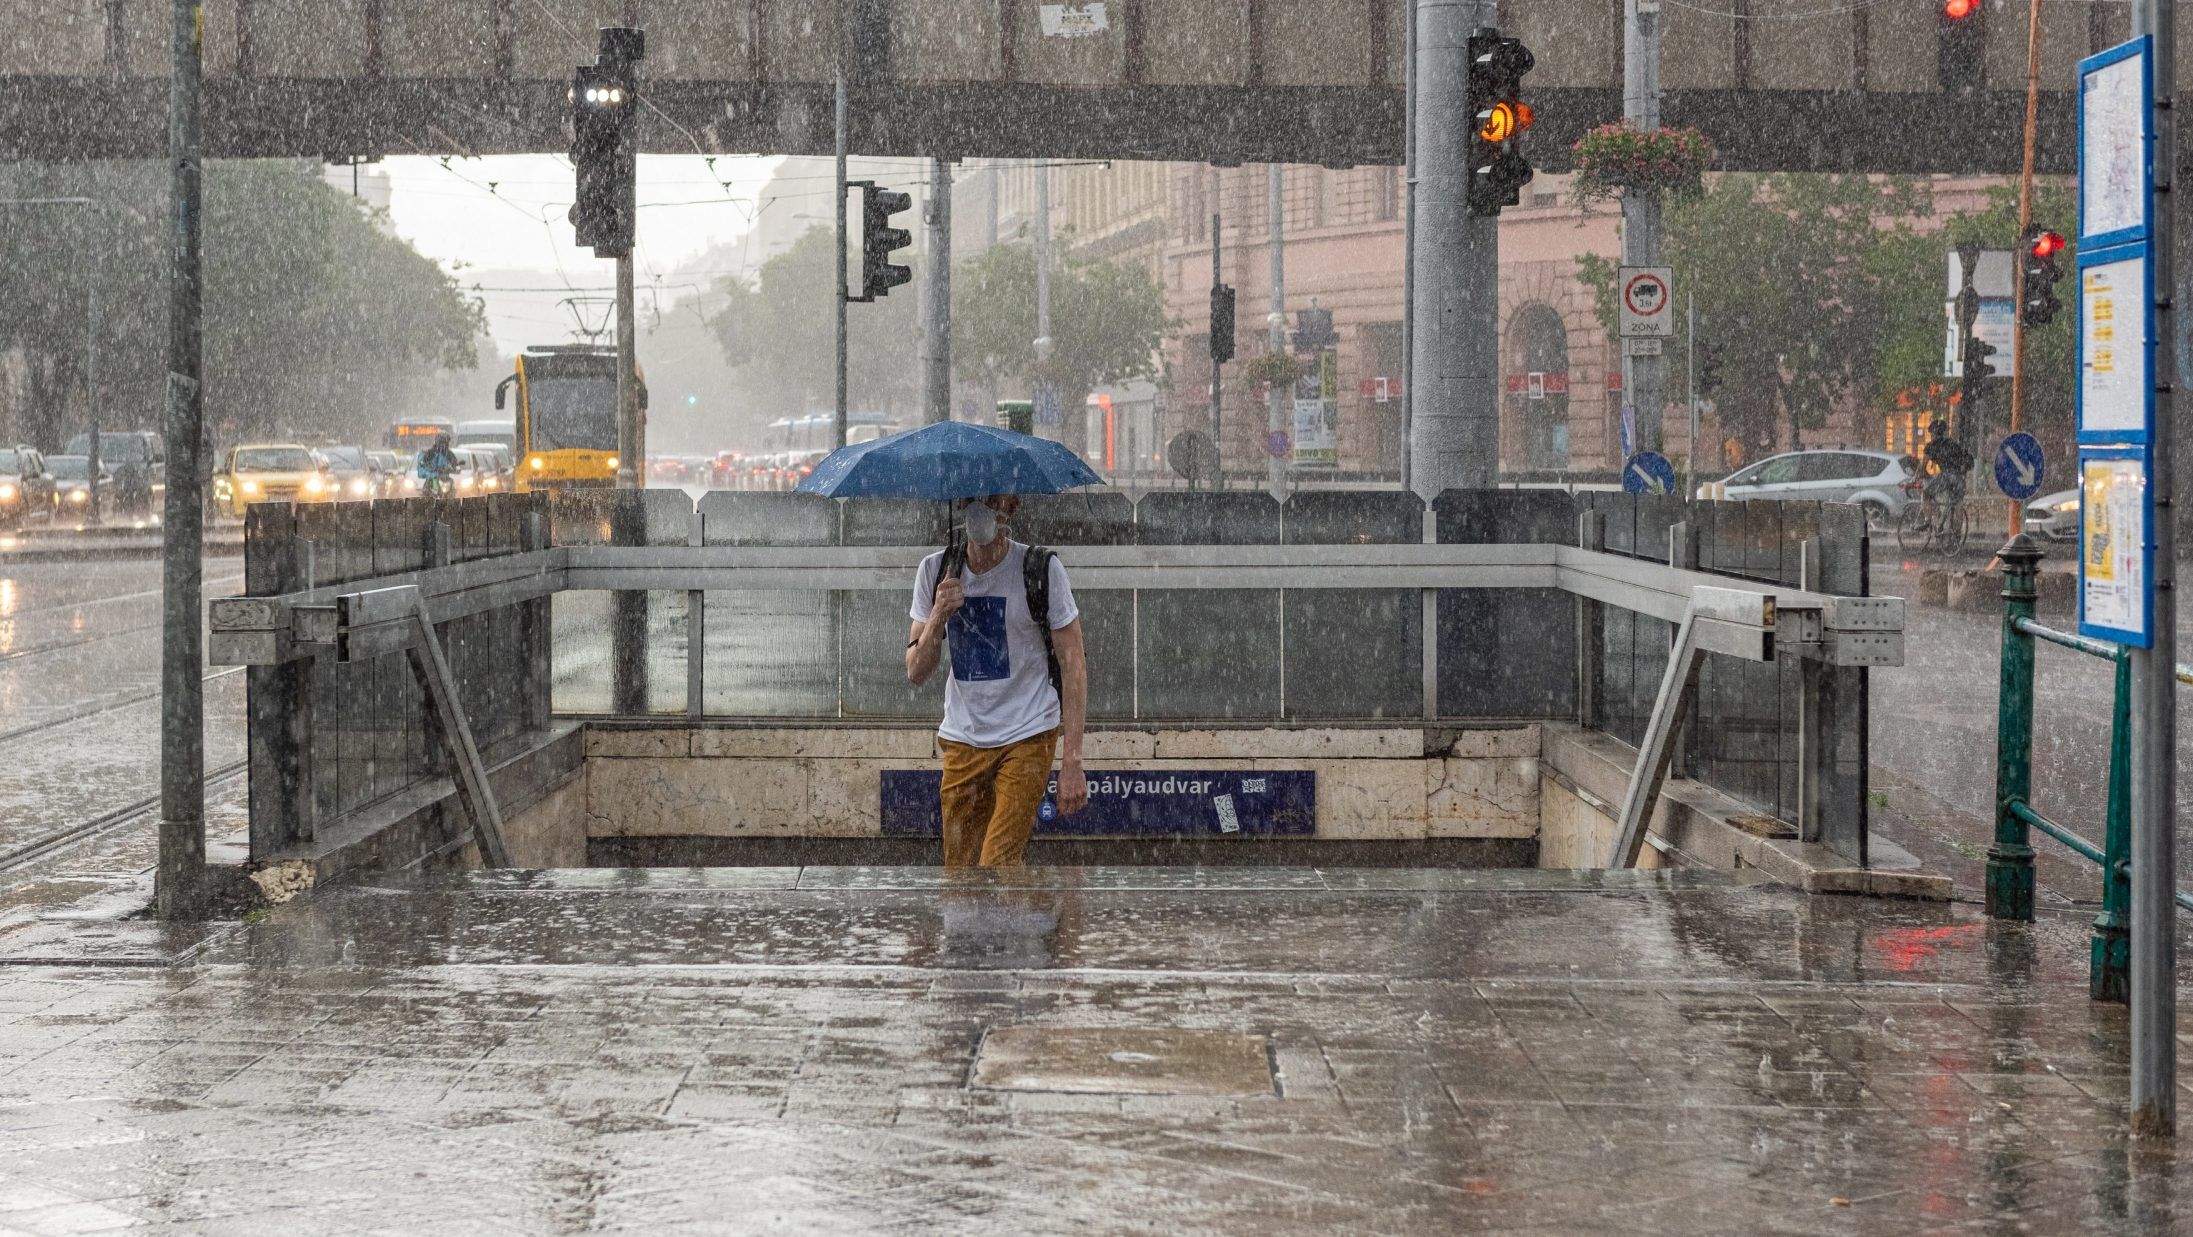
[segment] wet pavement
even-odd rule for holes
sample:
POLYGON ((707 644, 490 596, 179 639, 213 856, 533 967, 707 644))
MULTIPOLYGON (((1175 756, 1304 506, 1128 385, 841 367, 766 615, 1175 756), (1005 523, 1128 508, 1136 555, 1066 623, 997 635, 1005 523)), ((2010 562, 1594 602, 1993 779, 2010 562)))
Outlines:
POLYGON ((1034 870, 1020 885, 949 884, 931 868, 531 872, 326 891, 253 922, 172 938, 151 924, 121 925, 120 966, 55 965, 62 942, 0 938, 1 1230, 28 1232, 511 1232, 1438 1233, 1514 1230, 1647 1233, 2165 1232, 2192 1225, 2193 1177, 2171 1152, 2133 1152, 2124 1140, 2124 1013, 2085 1000, 2083 923, 1989 924, 1971 907, 1815 897, 1691 874, 1129 869, 1034 870))

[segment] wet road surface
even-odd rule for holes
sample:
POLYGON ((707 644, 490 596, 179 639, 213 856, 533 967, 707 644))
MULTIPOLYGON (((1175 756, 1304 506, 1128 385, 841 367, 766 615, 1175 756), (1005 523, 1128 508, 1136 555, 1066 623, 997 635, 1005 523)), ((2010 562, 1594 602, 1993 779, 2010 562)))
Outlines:
POLYGON ((2186 1221, 2193 1178, 2172 1154, 2129 1156, 2122 1138, 2124 1013, 2084 1000, 2083 924, 2050 916, 2037 926, 1989 925, 1971 908, 1825 897, 1684 875, 1103 869, 1037 871, 1024 887, 942 886, 935 870, 841 869, 489 875, 442 886, 333 889, 197 943, 138 928, 143 956, 194 947, 181 970, 37 965, 34 947, 0 970, 0 1226, 50 1234, 133 1224, 187 1232, 451 1232, 1445 1233, 1524 1229, 1566 1233, 2165 1232, 2186 1221), (1140 1081, 1117 1092, 982 1086, 988 1037, 1014 1041, 1014 1067, 1043 1064, 1045 1030, 1081 1044, 1100 1031, 1160 1053, 1189 1032, 1261 1039, 1269 1068, 1192 1095, 1196 1059, 1172 1094, 1140 1081))

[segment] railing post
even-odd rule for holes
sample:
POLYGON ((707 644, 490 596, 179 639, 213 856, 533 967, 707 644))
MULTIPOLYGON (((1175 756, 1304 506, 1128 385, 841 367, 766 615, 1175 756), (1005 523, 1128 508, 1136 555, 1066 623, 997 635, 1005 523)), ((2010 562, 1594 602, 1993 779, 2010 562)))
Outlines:
POLYGON ((1995 840, 1988 853, 1985 908, 1991 917, 2031 921, 2034 913, 2035 879, 2028 827, 2011 809, 2030 800, 2034 662, 2033 639, 2018 624, 2034 617, 2037 594, 2036 579, 2042 553, 2029 536, 2020 533, 1998 554, 2004 565, 2004 607, 2000 665, 1995 840))
POLYGON ((2094 920, 2090 962, 2090 995, 2092 1000, 2130 1005, 2130 940, 2129 936, 2131 819, 2130 734, 2131 661, 2127 651, 2120 649, 2115 659, 2111 752, 2107 791, 2107 811, 2104 840, 2102 913, 2094 920))

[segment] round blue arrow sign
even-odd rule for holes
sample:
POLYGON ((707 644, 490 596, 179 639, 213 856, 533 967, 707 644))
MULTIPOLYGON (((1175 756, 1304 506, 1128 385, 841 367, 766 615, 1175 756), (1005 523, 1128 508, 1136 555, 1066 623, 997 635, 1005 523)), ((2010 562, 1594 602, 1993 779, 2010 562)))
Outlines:
POLYGON ((1668 495, 1676 492, 1675 472, 1669 460, 1663 454, 1648 451, 1633 455, 1625 463, 1622 474, 1623 489, 1630 494, 1668 495))
POLYGON ((2000 492, 2013 499, 2022 501, 2032 498, 2041 490, 2045 474, 2043 451, 2037 439, 2029 433, 2019 432, 2008 435, 2002 441, 1994 459, 1994 476, 2000 492))

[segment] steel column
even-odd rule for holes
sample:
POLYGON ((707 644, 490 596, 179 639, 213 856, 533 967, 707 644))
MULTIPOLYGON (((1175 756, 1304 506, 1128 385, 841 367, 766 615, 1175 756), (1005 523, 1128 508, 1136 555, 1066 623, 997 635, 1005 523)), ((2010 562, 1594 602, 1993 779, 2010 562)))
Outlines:
POLYGON ((1999 552, 2004 571, 1995 810, 1995 840, 1988 852, 1985 899, 1990 917, 2029 921, 2033 918, 2035 881, 2030 835, 2026 823, 2012 809, 2030 801, 2031 788, 2030 758, 2033 709, 2034 650, 2032 637, 2021 628, 2019 621, 2033 619, 2037 595, 2036 580, 2041 552, 2031 539, 2022 533, 1999 552))

